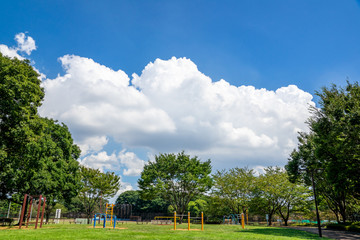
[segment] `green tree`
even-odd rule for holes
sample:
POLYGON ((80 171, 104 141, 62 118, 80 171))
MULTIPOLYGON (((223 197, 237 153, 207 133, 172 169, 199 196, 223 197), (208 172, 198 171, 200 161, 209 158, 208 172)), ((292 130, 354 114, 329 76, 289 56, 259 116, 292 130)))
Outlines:
POLYGON ((47 197, 47 212, 50 212, 56 201, 62 200, 67 201, 77 195, 79 187, 79 169, 77 159, 81 153, 79 149, 73 142, 71 135, 65 124, 59 124, 54 120, 38 117, 37 110, 45 94, 40 86, 40 81, 36 72, 29 64, 28 60, 22 61, 5 57, 0 54, 0 170, 0 199, 6 199, 21 204, 24 193, 35 195, 42 194, 47 197))
POLYGON ((70 202, 72 198, 76 197, 80 189, 80 178, 79 165, 77 161, 80 155, 80 150, 78 146, 74 144, 70 132, 65 124, 59 124, 53 120, 45 118, 40 118, 39 123, 36 127, 36 139, 29 143, 27 155, 23 159, 23 164, 26 162, 25 172, 23 173, 24 181, 20 192, 27 192, 36 195, 42 194, 47 197, 46 212, 46 219, 48 220, 50 213, 58 201, 70 202))
POLYGON ((138 190, 129 190, 131 191, 126 191, 120 194, 117 199, 116 201, 116 205, 125 204, 131 204, 132 206, 132 211, 135 213, 140 213, 159 212, 166 212, 169 205, 169 203, 159 196, 156 197, 150 200, 143 200, 141 197, 140 191, 138 190))
POLYGON ((191 216, 200 217, 202 212, 206 212, 207 208, 208 208, 208 204, 205 200, 201 199, 198 199, 194 201, 190 201, 188 205, 188 209, 187 209, 191 214, 191 216))
POLYGON ((218 171, 213 175, 214 181, 213 194, 223 199, 227 206, 231 208, 233 213, 239 214, 241 213, 245 213, 253 196, 254 185, 256 177, 254 176, 254 172, 252 169, 244 168, 238 168, 236 167, 226 172, 225 170, 218 171))
POLYGON ((57 201, 69 201, 78 194, 80 187, 79 181, 80 177, 79 172, 79 165, 77 161, 80 154, 80 149, 74 144, 70 133, 64 124, 59 125, 56 121, 46 118, 34 117, 29 123, 32 139, 24 144, 23 155, 19 158, 7 158, 2 162, 7 162, 6 171, 2 172, 2 176, 9 178, 5 182, 7 190, 7 196, 14 202, 21 203, 24 193, 32 195, 39 195, 41 194, 47 198, 46 211, 46 219, 48 220, 51 211, 57 201))
POLYGON ((201 162, 196 156, 191 158, 191 157, 183 152, 176 154, 161 154, 155 156, 155 161, 151 161, 146 164, 139 180, 138 179, 138 184, 144 199, 150 199, 156 196, 160 196, 169 201, 172 206, 177 213, 182 216, 187 208, 189 202, 197 196, 209 190, 212 185, 212 180, 210 176, 211 170, 211 161, 201 162))
POLYGON ((292 189, 296 186, 291 184, 288 179, 287 174, 284 170, 278 167, 267 167, 264 174, 260 175, 257 179, 256 183, 256 187, 254 191, 254 197, 251 205, 253 210, 260 212, 269 216, 269 220, 268 224, 272 226, 272 219, 275 214, 281 212, 281 214, 284 219, 285 223, 287 223, 292 205, 293 205, 295 200, 301 193, 296 192, 292 189))
POLYGON ((308 189, 308 188, 301 184, 295 184, 288 181, 286 173, 281 173, 283 174, 285 178, 283 179, 284 183, 282 191, 282 202, 278 209, 279 214, 283 220, 285 226, 288 226, 288 221, 292 213, 302 211, 306 208, 309 207, 309 199, 311 195, 311 194, 308 189))
POLYGON ((207 202, 207 208, 204 212, 207 221, 210 221, 214 223, 220 223, 222 222, 225 215, 229 215, 232 211, 232 210, 224 199, 220 197, 215 195, 212 195, 205 198, 207 202))
POLYGON ((19 176, 19 171, 22 166, 22 162, 23 156, 28 152, 28 144, 32 141, 35 136, 30 126, 33 121, 37 122, 37 108, 39 107, 44 96, 44 92, 40 85, 39 76, 30 65, 28 60, 22 61, 15 59, 11 59, 0 54, 0 170, 0 199, 6 199, 11 198, 13 193, 18 192, 17 188, 24 182, 21 173, 19 176))
POLYGON ((290 176, 293 181, 300 179, 307 183, 310 177, 313 176, 319 192, 325 199, 328 203, 329 207, 335 214, 338 220, 345 222, 347 218, 347 207, 350 202, 360 198, 360 135, 358 134, 360 131, 360 87, 357 82, 353 84, 348 82, 345 88, 338 88, 335 84, 330 88, 323 87, 321 92, 316 93, 320 98, 320 108, 311 108, 313 115, 308 122, 311 132, 308 134, 301 133, 299 137, 299 144, 298 149, 294 150, 290 157, 287 167, 290 176))
POLYGON ((88 219, 88 224, 90 221, 90 219, 95 212, 94 212, 96 208, 99 204, 101 198, 106 200, 112 197, 117 193, 120 188, 120 176, 118 176, 112 172, 103 173, 96 169, 88 168, 84 166, 81 166, 81 178, 82 188, 80 192, 79 197, 83 203, 86 214, 88 219))

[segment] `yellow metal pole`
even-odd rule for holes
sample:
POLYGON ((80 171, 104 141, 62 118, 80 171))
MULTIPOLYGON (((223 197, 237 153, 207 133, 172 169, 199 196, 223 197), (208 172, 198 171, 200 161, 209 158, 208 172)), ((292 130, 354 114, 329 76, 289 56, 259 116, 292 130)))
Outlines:
POLYGON ((249 224, 248 221, 248 209, 246 209, 246 224, 248 225, 249 224))
POLYGON ((241 217, 242 230, 243 229, 245 228, 244 223, 244 215, 242 212, 241 217))
POLYGON ((188 230, 190 230, 190 212, 188 212, 188 230))
POLYGON ((203 231, 204 230, 203 221, 203 211, 201 214, 201 230, 203 231))
POLYGON ((174 230, 176 230, 176 211, 174 211, 174 230))

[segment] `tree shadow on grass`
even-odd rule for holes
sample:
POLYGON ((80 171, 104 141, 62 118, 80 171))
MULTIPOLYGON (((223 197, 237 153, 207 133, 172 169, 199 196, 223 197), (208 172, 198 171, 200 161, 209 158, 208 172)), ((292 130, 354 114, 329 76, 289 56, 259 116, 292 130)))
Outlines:
POLYGON ((291 237, 301 239, 330 239, 328 238, 322 238, 318 237, 318 235, 303 231, 299 230, 284 228, 265 227, 261 228, 255 228, 240 230, 235 231, 244 233, 245 232, 253 234, 265 235, 269 235, 281 237, 291 237))

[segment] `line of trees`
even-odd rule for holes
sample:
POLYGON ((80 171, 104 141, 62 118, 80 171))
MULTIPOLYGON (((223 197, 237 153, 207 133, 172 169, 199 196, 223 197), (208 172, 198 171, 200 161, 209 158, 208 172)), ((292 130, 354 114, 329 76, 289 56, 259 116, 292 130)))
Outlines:
MULTIPOLYGON (((311 203, 310 192, 308 188, 301 184, 291 183, 285 170, 278 167, 269 167, 265 169, 265 173, 256 176, 254 170, 246 168, 236 168, 218 171, 214 174, 210 175, 211 166, 209 161, 202 163, 196 158, 192 158, 182 152, 177 155, 173 154, 162 154, 155 157, 155 161, 146 165, 139 180, 139 185, 140 189, 137 196, 143 199, 151 200, 155 196, 160 196, 167 200, 169 212, 177 211, 181 216, 188 210, 197 217, 203 210, 207 216, 220 219, 225 215, 246 213, 249 209, 253 214, 269 215, 269 225, 271 225, 274 214, 280 215, 286 226, 291 213, 300 211, 305 208, 308 208, 311 203), (191 160, 196 161, 196 164, 190 165, 191 160), (188 184, 189 181, 194 184, 188 184)), ((126 195, 130 194, 126 192, 119 196, 118 201, 126 202, 126 195)), ((141 209, 141 202, 137 201, 137 209, 141 209)))
MULTIPOLYGON (((273 214, 281 216, 286 224, 292 212, 306 211, 311 208, 309 190, 314 180, 320 200, 333 212, 339 222, 353 221, 360 212, 360 87, 357 82, 352 84, 348 82, 345 88, 340 88, 334 85, 329 88, 324 87, 317 95, 320 99, 320 108, 311 107, 312 117, 308 120, 309 132, 299 134, 298 138, 299 142, 298 146, 291 154, 285 171, 277 167, 268 167, 263 174, 256 176, 253 170, 246 168, 235 168, 227 170, 217 171, 212 175, 211 160, 202 162, 196 157, 191 157, 183 152, 176 154, 159 154, 145 166, 138 183, 140 191, 132 193, 138 196, 136 203, 141 211, 147 211, 156 205, 154 200, 160 198, 181 215, 190 210, 196 214, 205 209, 212 217, 230 213, 244 213, 249 209, 254 212, 269 215, 270 225, 273 214)), ((44 194, 47 198, 46 216, 48 220, 50 212, 61 203, 69 209, 77 209, 87 214, 88 218, 98 209, 100 199, 106 200, 116 194, 120 187, 120 177, 111 172, 103 173, 98 170, 80 166, 77 160, 80 155, 80 149, 74 142, 66 125, 55 120, 39 116, 38 110, 44 97, 44 90, 40 85, 39 76, 27 60, 11 59, 0 54, 0 203, 7 201, 21 204, 24 193, 36 195, 44 194)))

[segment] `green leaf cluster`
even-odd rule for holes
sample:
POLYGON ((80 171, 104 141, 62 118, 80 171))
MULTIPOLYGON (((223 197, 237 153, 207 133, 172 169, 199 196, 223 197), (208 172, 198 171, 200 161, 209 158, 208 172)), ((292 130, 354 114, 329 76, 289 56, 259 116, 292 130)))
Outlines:
MULTIPOLYGON (((81 179, 82 187, 80 191, 79 197, 83 204, 86 213, 89 220, 94 214, 96 209, 100 204, 100 200, 106 200, 114 196, 119 191, 120 187, 120 176, 118 176, 113 172, 109 172, 103 173, 98 169, 94 169, 83 166, 81 166, 81 179)), ((105 212, 104 209, 103 207, 103 212, 105 212)))
POLYGON ((155 156, 155 160, 146 164, 139 180, 138 181, 139 188, 141 189, 142 198, 147 199, 151 199, 157 196, 161 196, 169 202, 177 213, 181 215, 185 212, 190 201, 199 195, 209 190, 212 185, 212 179, 210 175, 211 171, 211 162, 210 160, 202 162, 196 157, 191 157, 183 152, 176 154, 160 154, 155 156))

